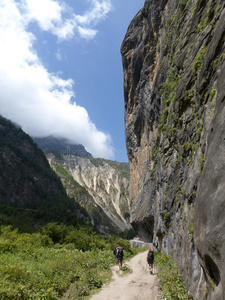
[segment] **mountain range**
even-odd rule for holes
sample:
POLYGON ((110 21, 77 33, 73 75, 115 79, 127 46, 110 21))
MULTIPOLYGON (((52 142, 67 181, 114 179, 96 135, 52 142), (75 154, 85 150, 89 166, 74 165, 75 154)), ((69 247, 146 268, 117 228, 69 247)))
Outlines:
POLYGON ((92 221, 92 224, 98 228, 102 232, 109 233, 131 229, 129 219, 130 215, 129 210, 129 165, 126 163, 121 163, 114 161, 107 160, 99 158, 93 158, 91 154, 87 152, 83 146, 71 144, 68 140, 51 136, 50 137, 34 139, 46 155, 51 166, 60 178, 69 196, 74 198, 80 205, 86 209, 92 221))
POLYGON ((13 224, 23 230, 31 231, 45 222, 55 221, 73 224, 88 222, 105 235, 131 230, 129 219, 129 168, 128 164, 93 158, 91 154, 87 152, 81 144, 73 144, 64 138, 50 136, 43 138, 32 138, 20 128, 8 120, 1 116, 0 121, 0 202, 1 224, 13 224))

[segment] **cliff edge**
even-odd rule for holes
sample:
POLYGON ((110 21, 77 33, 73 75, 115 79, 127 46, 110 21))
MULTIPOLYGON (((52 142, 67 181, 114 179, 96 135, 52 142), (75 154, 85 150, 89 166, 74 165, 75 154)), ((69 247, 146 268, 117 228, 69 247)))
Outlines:
POLYGON ((171 254, 176 261, 192 296, 198 299, 225 300, 225 202, 224 198, 225 182, 225 111, 224 103, 225 95, 225 3, 221 0, 146 0, 143 9, 139 11, 130 24, 121 47, 124 72, 125 130, 127 150, 130 164, 130 189, 131 223, 145 241, 154 241, 155 246, 171 254))

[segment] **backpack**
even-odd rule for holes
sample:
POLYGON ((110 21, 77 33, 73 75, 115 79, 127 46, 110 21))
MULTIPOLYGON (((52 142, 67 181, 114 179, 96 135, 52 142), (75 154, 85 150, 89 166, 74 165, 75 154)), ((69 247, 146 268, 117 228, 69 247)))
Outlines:
POLYGON ((120 246, 117 250, 116 254, 118 257, 122 257, 123 255, 123 251, 121 247, 120 246))
POLYGON ((153 260, 154 258, 154 254, 152 250, 149 250, 148 254, 148 258, 149 260, 153 260))

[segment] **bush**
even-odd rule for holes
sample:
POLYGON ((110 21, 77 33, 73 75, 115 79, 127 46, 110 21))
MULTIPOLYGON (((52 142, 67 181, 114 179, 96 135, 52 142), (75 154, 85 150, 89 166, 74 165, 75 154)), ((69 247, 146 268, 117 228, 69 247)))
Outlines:
POLYGON ((160 279, 160 284, 164 298, 168 300, 181 300, 194 299, 189 295, 182 276, 180 275, 178 271, 178 267, 176 265, 173 261, 170 255, 168 255, 165 253, 156 253, 155 258, 155 263, 158 267, 158 275, 160 279))
POLYGON ((92 290, 100 288, 108 280, 111 275, 111 267, 115 261, 113 251, 116 246, 122 246, 124 250, 126 258, 136 253, 130 246, 129 241, 114 236, 107 239, 104 236, 97 233, 90 227, 84 227, 76 228, 72 226, 67 226, 63 224, 50 223, 42 228, 41 233, 19 233, 19 231, 11 226, 5 226, 0 228, 0 257, 1 261, 0 268, 1 279, 0 286, 0 299, 16 299, 20 300, 29 299, 39 299, 43 300, 48 299, 62 299, 63 294, 68 292, 73 298, 78 300, 89 295, 92 290))

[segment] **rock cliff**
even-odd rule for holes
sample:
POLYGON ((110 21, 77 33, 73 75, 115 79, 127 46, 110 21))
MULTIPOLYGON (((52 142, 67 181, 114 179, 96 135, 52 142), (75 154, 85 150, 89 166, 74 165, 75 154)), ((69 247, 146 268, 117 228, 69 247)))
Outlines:
POLYGON ((134 18, 129 26, 121 48, 124 72, 125 124, 126 143, 130 166, 130 185, 131 223, 143 239, 154 243, 157 248, 166 250, 176 261, 192 296, 198 299, 207 299, 220 300, 225 298, 225 201, 224 197, 225 185, 225 88, 225 4, 223 0, 146 0, 143 8, 134 18))
POLYGON ((52 153, 48 153, 47 156, 50 164, 60 177, 69 195, 75 198, 78 203, 86 209, 94 225, 102 232, 107 234, 112 233, 117 233, 131 228, 129 210, 130 212, 129 193, 129 171, 128 164, 124 163, 120 163, 102 159, 87 158, 74 155, 61 155, 57 157, 52 153))

